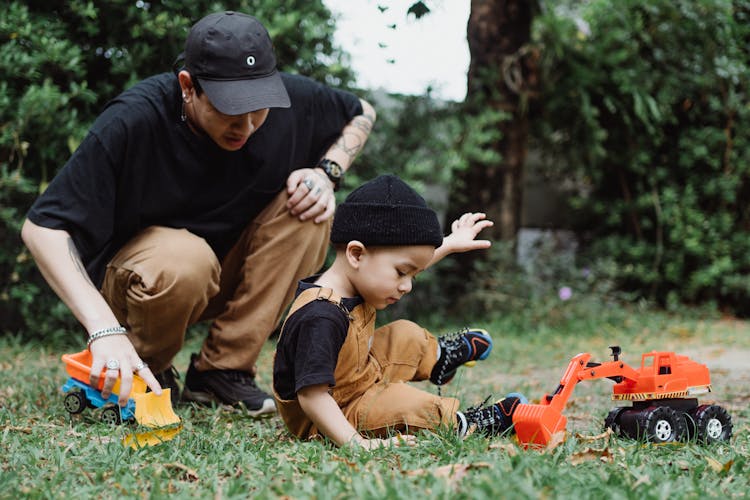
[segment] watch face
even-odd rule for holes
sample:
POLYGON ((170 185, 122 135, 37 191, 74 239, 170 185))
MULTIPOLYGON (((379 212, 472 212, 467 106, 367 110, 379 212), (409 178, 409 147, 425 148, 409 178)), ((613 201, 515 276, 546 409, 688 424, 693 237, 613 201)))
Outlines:
POLYGON ((336 178, 340 178, 342 174, 343 173, 342 168, 338 163, 332 161, 328 163, 328 170, 330 175, 336 178))

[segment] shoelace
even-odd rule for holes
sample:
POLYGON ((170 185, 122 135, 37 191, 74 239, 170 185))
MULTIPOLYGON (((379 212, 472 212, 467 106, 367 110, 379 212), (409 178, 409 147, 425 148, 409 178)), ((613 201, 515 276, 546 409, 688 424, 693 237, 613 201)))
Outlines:
MULTIPOLYGON (((441 336, 439 339, 441 350, 442 363, 436 379, 438 382, 442 382, 448 373, 447 367, 451 366, 461 359, 463 354, 462 347, 465 347, 464 337, 469 330, 467 327, 461 330, 441 336)), ((438 393, 440 396, 440 386, 438 386, 438 393)))
POLYGON ((488 407, 484 407, 493 395, 489 395, 482 403, 468 408, 464 413, 465 416, 469 425, 476 424, 478 429, 482 431, 496 427, 498 423, 496 417, 495 405, 494 404, 488 407))

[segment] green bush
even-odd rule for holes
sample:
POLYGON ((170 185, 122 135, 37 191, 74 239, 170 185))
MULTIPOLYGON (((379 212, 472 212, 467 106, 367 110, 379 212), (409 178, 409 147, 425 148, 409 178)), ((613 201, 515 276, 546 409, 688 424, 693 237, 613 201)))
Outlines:
POLYGON ((584 258, 591 262, 604 257, 612 260, 612 276, 620 288, 669 306, 681 303, 712 303, 741 314, 750 314, 750 164, 748 85, 750 81, 750 3, 746 0, 627 0, 598 0, 585 3, 577 13, 547 12, 536 21, 535 40, 541 47, 544 88, 541 98, 541 119, 535 120, 535 135, 550 159, 550 169, 575 182, 581 195, 572 200, 586 248, 584 258))

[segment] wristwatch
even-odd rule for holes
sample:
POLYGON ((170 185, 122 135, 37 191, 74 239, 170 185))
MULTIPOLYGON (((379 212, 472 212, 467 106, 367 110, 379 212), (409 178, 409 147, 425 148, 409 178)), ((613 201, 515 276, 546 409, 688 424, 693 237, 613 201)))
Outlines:
POLYGON ((340 187, 341 181, 344 175, 344 171, 342 167, 336 162, 332 160, 324 158, 317 163, 316 168, 319 168, 323 170, 329 179, 333 182, 334 186, 334 191, 337 191, 340 187))

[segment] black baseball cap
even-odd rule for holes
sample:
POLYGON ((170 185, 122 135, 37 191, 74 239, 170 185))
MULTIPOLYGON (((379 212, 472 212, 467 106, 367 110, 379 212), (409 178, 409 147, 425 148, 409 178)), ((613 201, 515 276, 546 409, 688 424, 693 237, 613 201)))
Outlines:
POLYGON ((270 107, 290 108, 290 100, 280 75, 276 68, 276 60, 271 40, 267 30, 256 18, 246 14, 230 11, 207 15, 192 26, 186 41, 184 55, 186 68, 199 83, 216 109, 227 115, 237 115, 270 107))

